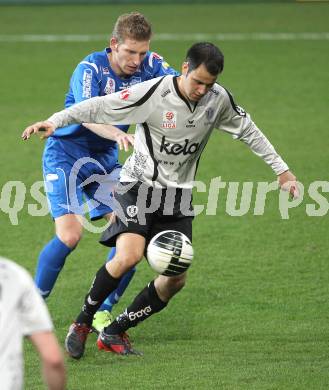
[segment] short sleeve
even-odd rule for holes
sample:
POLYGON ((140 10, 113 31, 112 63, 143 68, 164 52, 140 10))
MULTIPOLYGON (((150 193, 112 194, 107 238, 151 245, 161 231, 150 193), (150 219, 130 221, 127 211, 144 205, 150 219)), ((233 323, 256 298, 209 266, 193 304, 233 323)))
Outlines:
POLYGON ((221 130, 230 134, 235 138, 240 138, 246 129, 253 125, 252 121, 249 114, 242 108, 235 103, 232 96, 229 91, 223 89, 222 94, 221 110, 216 123, 215 127, 221 130))
POLYGON ((44 331, 52 331, 53 325, 46 305, 44 301, 38 291, 32 279, 29 274, 24 272, 22 275, 23 279, 23 287, 21 296, 18 303, 19 316, 20 316, 22 328, 22 333, 26 336, 36 333, 44 331))
POLYGON ((96 64, 86 61, 82 61, 77 67, 73 73, 70 83, 70 86, 74 96, 75 102, 76 103, 83 101, 92 97, 99 96, 101 95, 100 90, 100 81, 99 70, 96 64))
POLYGON ((153 71, 152 70, 153 77, 157 77, 165 75, 172 75, 179 76, 180 74, 163 59, 163 57, 158 54, 154 52, 151 52, 149 59, 149 65, 152 69, 153 71))

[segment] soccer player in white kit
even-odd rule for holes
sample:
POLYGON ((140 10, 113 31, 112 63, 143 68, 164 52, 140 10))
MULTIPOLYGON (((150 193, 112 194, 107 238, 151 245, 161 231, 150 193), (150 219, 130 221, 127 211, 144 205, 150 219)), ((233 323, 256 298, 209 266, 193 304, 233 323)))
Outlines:
MULTIPOLYGON (((115 206, 116 220, 103 235, 101 242, 106 245, 116 244, 117 252, 112 262, 100 268, 90 290, 85 299, 82 310, 70 328, 66 340, 66 348, 71 357, 78 358, 82 356, 94 313, 105 297, 116 288, 123 274, 142 259, 146 246, 154 235, 163 230, 177 230, 192 239, 193 209, 191 203, 191 193, 200 156, 213 130, 218 129, 229 133, 243 142, 269 165, 277 176, 280 186, 285 187, 289 182, 291 195, 297 196, 296 178, 268 140, 242 108, 236 105, 230 93, 215 81, 223 69, 224 57, 220 50, 211 43, 197 43, 189 49, 180 76, 166 76, 141 83, 126 90, 124 94, 120 93, 94 98, 52 115, 47 121, 34 124, 24 131, 23 137, 43 129, 48 136, 58 127, 78 122, 137 124, 135 135, 134 151, 124 164, 120 178, 121 184, 115 194, 115 206), (175 190, 170 215, 166 202, 166 192, 175 190)), ((119 354, 136 354, 125 331, 165 308, 170 299, 185 285, 186 273, 173 277, 158 276, 145 287, 128 307, 107 327, 100 334, 97 343, 99 348, 119 354)))
POLYGON ((23 268, 11 261, 0 257, 0 388, 3 390, 23 390, 23 347, 22 342, 24 336, 28 337, 32 342, 39 353, 43 368, 43 376, 48 389, 53 390, 64 390, 66 381, 64 361, 61 351, 56 338, 53 332, 53 325, 46 306, 29 274, 23 268))

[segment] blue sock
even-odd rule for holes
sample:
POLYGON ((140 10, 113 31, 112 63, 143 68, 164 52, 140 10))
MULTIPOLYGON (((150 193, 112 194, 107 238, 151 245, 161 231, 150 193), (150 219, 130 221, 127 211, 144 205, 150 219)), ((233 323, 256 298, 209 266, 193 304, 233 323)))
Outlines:
POLYGON ((72 249, 66 246, 56 235, 52 240, 48 242, 41 252, 39 256, 38 263, 35 276, 35 282, 43 298, 47 298, 50 294, 54 286, 58 276, 65 263, 66 257, 71 253, 72 249))
MULTIPOLYGON (((108 297, 99 308, 99 311, 107 310, 111 312, 113 307, 120 299, 124 292, 128 286, 136 271, 135 267, 125 273, 120 282, 118 286, 108 297)), ((112 260, 115 255, 116 251, 116 248, 112 248, 108 256, 108 258, 107 262, 112 260)))

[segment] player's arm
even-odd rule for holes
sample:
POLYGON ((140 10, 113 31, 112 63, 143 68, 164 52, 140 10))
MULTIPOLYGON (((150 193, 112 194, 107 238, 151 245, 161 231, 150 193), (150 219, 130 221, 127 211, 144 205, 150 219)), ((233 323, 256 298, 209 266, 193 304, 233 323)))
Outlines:
POLYGON ((116 127, 112 125, 107 124, 99 125, 100 124, 83 123, 84 127, 88 128, 88 129, 96 134, 101 137, 107 139, 117 142, 120 150, 129 151, 129 145, 134 146, 134 134, 128 134, 116 127))
MULTIPOLYGON (((99 70, 96 64, 85 61, 82 61, 76 68, 73 73, 70 82, 70 87, 74 96, 74 101, 77 103, 84 101, 93 97, 100 96, 99 70)), ((28 140, 31 135, 35 134, 39 135, 41 139, 47 138, 54 133, 55 129, 50 123, 45 121, 41 122, 38 122, 26 128, 22 134, 22 140, 28 140)), ((111 125, 84 123, 84 126, 95 133, 105 138, 116 141, 119 134, 115 131, 117 128, 111 125)), ((132 136, 125 137, 122 133, 119 142, 120 150, 122 147, 126 148, 132 141, 132 136)))
POLYGON ((53 332, 53 325, 46 305, 38 291, 30 275, 25 270, 20 269, 20 277, 22 288, 22 292, 21 297, 18 303, 19 309, 19 321, 22 333, 31 340, 37 351, 40 357, 42 364, 44 378, 49 390, 65 390, 66 377, 64 363, 64 359, 59 345, 53 332))
POLYGON ((298 198, 299 196, 299 191, 297 183, 297 179, 295 175, 289 170, 286 171, 278 175, 278 181, 280 188, 286 191, 289 191, 292 197, 294 198, 298 198))
MULTIPOLYGON (((100 88, 100 73, 101 71, 95 63, 90 63, 86 61, 82 61, 75 70, 72 76, 70 83, 76 104, 96 96, 101 96, 102 92, 100 88)), ((126 137, 123 131, 116 131, 119 129, 109 124, 107 125, 101 124, 87 123, 83 123, 84 127, 102 137, 108 139, 118 142, 121 151, 123 144, 127 145, 131 144, 131 136, 126 137)))
POLYGON ((235 138, 240 140, 246 144, 253 152, 264 160, 272 169, 277 176, 279 185, 281 189, 289 191, 293 197, 298 197, 299 195, 297 183, 295 175, 290 171, 288 166, 275 149, 267 138, 255 124, 251 119, 249 114, 240 107, 236 105, 231 94, 227 91, 223 93, 223 102, 221 111, 216 124, 216 127, 231 134, 235 138))
POLYGON ((56 128, 55 127, 53 123, 48 121, 39 121, 27 127, 23 132, 21 136, 22 140, 28 140, 31 136, 31 135, 35 134, 39 135, 41 139, 46 138, 47 138, 53 134, 56 128))
MULTIPOLYGON (((120 150, 129 151, 129 145, 134 146, 134 135, 128 134, 116 127, 111 125, 101 125, 89 123, 83 123, 84 126, 101 137, 112 140, 117 142, 120 150)), ((52 122, 48 121, 42 121, 34 123, 33 125, 27 127, 22 134, 22 140, 28 140, 32 134, 38 134, 41 139, 47 138, 53 134, 55 130, 55 126, 52 122)))
POLYGON ((86 100, 54 114, 45 121, 36 122, 25 129, 22 135, 22 139, 28 139, 31 134, 42 131, 48 136, 52 134, 57 128, 76 123, 96 123, 118 125, 124 123, 128 125, 131 124, 144 123, 156 108, 160 100, 159 97, 162 91, 161 84, 164 78, 157 78, 135 85, 129 89, 126 95, 121 94, 123 91, 100 97, 96 97, 86 100))
POLYGON ((38 352, 42 364, 42 368, 44 380, 49 390, 64 390, 66 382, 66 374, 65 370, 64 359, 60 348, 57 340, 53 332, 49 331, 43 332, 38 332, 31 335, 29 337, 38 352))
POLYGON ((48 132, 54 131, 56 128, 75 123, 92 123, 119 124, 123 123, 130 124, 142 123, 146 122, 151 113, 155 110, 160 100, 159 96, 162 90, 160 86, 164 78, 157 78, 133 86, 125 95, 120 92, 100 97, 96 97, 86 100, 54 114, 45 121, 37 123, 25 129, 23 135, 27 136, 31 132, 36 132, 43 128, 48 132))

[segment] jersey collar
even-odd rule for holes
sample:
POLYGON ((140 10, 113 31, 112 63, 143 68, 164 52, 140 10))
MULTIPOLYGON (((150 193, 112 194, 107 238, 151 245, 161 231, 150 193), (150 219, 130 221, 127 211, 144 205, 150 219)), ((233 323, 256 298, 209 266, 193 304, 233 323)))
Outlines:
POLYGON ((174 87, 178 96, 185 102, 191 113, 193 113, 195 110, 197 106, 198 102, 195 102, 194 105, 184 96, 183 95, 180 91, 178 86, 178 82, 177 80, 179 76, 175 76, 174 75, 173 80, 174 87))

